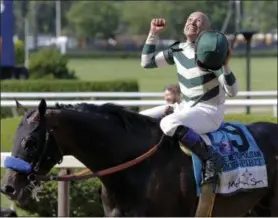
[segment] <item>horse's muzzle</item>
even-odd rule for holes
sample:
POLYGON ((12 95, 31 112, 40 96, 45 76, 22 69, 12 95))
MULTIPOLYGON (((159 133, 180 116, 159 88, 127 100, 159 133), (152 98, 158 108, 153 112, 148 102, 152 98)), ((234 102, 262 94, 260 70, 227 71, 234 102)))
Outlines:
POLYGON ((15 192, 16 192, 14 187, 10 185, 4 184, 1 186, 1 193, 2 193, 8 197, 12 199, 15 197, 15 192))

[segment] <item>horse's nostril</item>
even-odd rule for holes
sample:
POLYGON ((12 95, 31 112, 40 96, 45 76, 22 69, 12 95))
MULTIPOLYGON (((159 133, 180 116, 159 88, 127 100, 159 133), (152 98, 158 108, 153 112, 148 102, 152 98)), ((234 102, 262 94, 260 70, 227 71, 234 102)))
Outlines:
POLYGON ((14 194, 15 190, 12 186, 8 185, 4 185, 6 186, 3 186, 1 191, 5 193, 4 194, 10 195, 14 194))

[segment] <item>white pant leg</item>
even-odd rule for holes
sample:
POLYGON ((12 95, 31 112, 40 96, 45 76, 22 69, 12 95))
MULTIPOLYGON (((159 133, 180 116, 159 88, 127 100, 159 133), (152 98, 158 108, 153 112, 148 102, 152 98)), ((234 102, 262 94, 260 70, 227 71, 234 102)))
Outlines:
POLYGON ((224 118, 224 106, 215 107, 211 106, 196 105, 195 107, 190 108, 186 107, 180 110, 175 111, 174 113, 167 116, 162 119, 160 123, 160 126, 165 135, 173 136, 178 126, 182 125, 188 127, 192 129, 197 133, 202 134, 210 132, 217 130, 220 126, 224 118))
POLYGON ((165 115, 164 113, 167 106, 166 104, 164 105, 157 106, 149 109, 144 110, 139 112, 140 114, 148 116, 153 118, 160 119, 165 115))

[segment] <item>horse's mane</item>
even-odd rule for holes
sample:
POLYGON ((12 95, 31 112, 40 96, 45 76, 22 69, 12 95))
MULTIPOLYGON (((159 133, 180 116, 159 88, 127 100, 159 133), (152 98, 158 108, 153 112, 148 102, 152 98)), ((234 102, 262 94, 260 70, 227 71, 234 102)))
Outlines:
POLYGON ((139 124, 144 126, 149 125, 156 125, 158 124, 158 120, 135 112, 130 110, 124 106, 116 105, 112 103, 107 103, 102 105, 98 105, 85 103, 81 103, 73 105, 69 104, 56 104, 55 107, 59 109, 70 110, 78 112, 83 112, 93 114, 102 114, 107 116, 111 116, 111 115, 119 119, 119 120, 124 126, 127 129, 133 125, 139 124))

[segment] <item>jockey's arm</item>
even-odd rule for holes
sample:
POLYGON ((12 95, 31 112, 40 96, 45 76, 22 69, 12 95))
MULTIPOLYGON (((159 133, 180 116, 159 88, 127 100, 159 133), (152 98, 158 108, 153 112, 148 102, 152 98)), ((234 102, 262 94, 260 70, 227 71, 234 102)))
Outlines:
POLYGON ((218 80, 222 86, 223 86, 225 91, 229 97, 234 97, 237 95, 238 91, 238 84, 237 80, 235 76, 231 70, 229 66, 225 66, 220 69, 221 70, 215 71, 215 74, 218 78, 218 80))
POLYGON ((169 65, 173 65, 174 63, 173 56, 173 52, 171 48, 171 46, 167 49, 163 51, 161 51, 156 54, 155 55, 156 48, 156 44, 158 40, 158 36, 154 34, 150 33, 147 38, 141 53, 141 66, 148 69, 151 68, 158 68, 163 67, 169 65))

